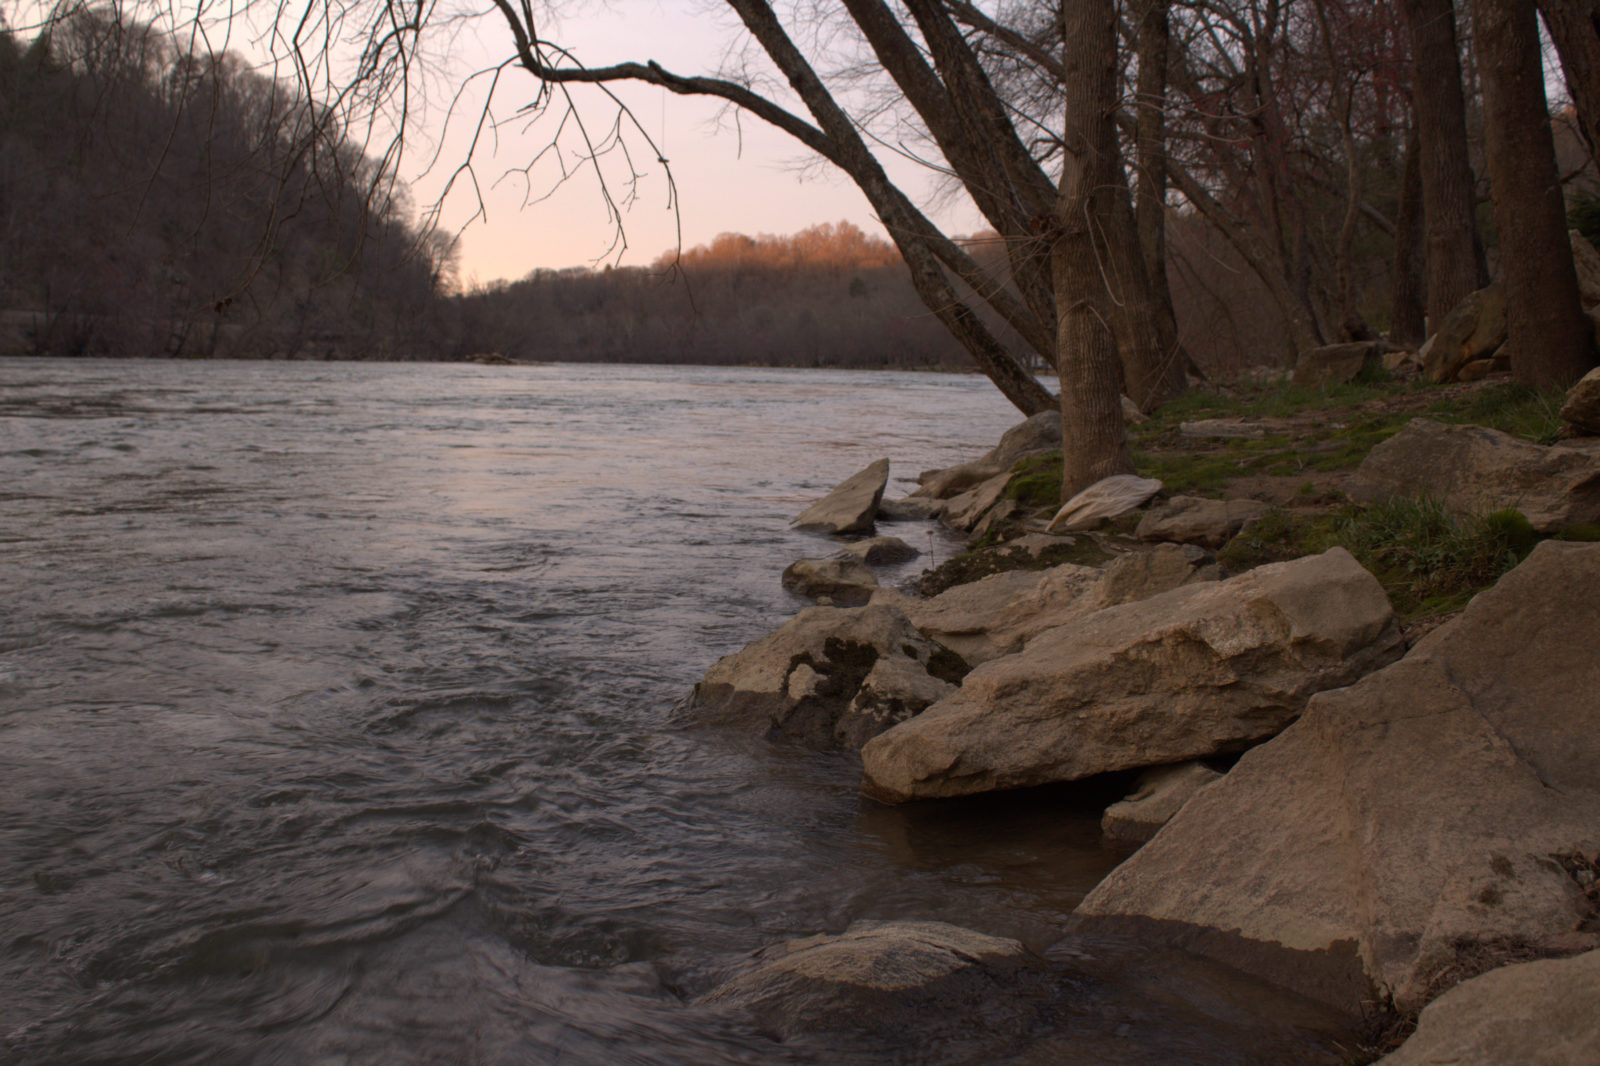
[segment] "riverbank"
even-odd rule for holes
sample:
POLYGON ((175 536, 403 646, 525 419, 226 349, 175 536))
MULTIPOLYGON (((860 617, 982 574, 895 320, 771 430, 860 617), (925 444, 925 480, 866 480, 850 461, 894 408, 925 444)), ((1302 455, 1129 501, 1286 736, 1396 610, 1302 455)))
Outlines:
MULTIPOLYGON (((873 518, 935 514, 970 537, 968 552, 900 588, 878 587, 871 553, 893 543, 861 541, 850 557, 791 569, 792 587, 823 603, 717 664, 689 702, 698 718, 861 756, 864 795, 888 804, 1142 773, 1130 794, 1106 811, 1105 831, 1141 846, 1075 909, 1075 937, 1126 936, 1152 952, 1174 950, 1216 960, 1346 1019, 1336 1062, 1370 1061, 1393 1050, 1422 1010, 1456 985, 1513 961, 1580 954, 1600 946, 1600 667, 1588 635, 1600 629, 1600 440, 1576 438, 1559 417, 1563 400, 1492 379, 1443 389, 1376 381, 1316 390, 1255 386, 1192 396, 1132 429, 1140 469, 1167 484, 1132 480, 1094 505, 1111 512, 1074 524, 1083 500, 1064 505, 1051 487, 1060 483, 1047 415, 1014 428, 990 454, 919 478, 920 488, 904 501, 883 501, 888 466, 866 469, 800 520, 826 533, 869 532, 873 518)), ((906 988, 942 988, 951 974, 1000 986, 997 974, 1027 955, 994 943, 960 948, 961 932, 856 930, 807 948, 835 956, 793 963, 777 985, 755 971, 735 979, 733 997, 778 1014, 856 968, 899 964, 935 943, 966 959, 906 988), (792 985, 794 965, 814 983, 792 985)), ((1297 1057, 1238 1061, 1326 1061, 1308 1044, 1297 1057)))

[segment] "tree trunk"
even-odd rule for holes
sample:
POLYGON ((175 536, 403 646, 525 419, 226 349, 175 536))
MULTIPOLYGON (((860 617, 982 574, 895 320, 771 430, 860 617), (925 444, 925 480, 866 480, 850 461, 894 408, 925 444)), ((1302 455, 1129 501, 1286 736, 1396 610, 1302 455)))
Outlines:
POLYGON ((1133 471, 1120 404, 1120 374, 1110 294, 1105 277, 1109 253, 1100 237, 1104 220, 1096 218, 1098 191, 1112 174, 1105 147, 1115 142, 1112 120, 1116 82, 1116 14, 1113 0, 1061 0, 1065 45, 1063 61, 1064 150, 1053 258, 1059 337, 1057 360, 1060 377, 1063 430, 1063 499, 1071 496, 1104 477, 1133 471))
POLYGON ((1410 347, 1420 345, 1426 336, 1423 296, 1423 217, 1419 137, 1414 123, 1407 136, 1394 238, 1395 249, 1389 335, 1390 342, 1410 347))
POLYGON ((1596 363, 1592 326, 1581 309, 1544 89, 1537 17, 1533 0, 1473 0, 1475 50, 1483 84, 1486 150, 1506 291, 1508 337, 1514 377, 1525 384, 1543 387, 1569 385, 1596 363))
POLYGON ((1578 115, 1580 129, 1593 159, 1600 165, 1600 0, 1539 0, 1538 5, 1560 59, 1567 85, 1578 115))
POLYGON ((1432 332, 1467 295, 1488 283, 1476 234, 1473 176, 1469 160, 1464 101, 1452 0, 1400 0, 1411 41, 1414 107, 1421 151, 1420 168, 1426 230, 1425 247, 1428 330, 1432 332))

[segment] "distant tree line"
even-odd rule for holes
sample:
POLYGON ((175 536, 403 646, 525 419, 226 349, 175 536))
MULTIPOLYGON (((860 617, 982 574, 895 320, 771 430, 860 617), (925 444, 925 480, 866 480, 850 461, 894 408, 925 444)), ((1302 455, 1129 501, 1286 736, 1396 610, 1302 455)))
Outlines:
POLYGON ((25 344, 40 354, 326 357, 429 357, 447 340, 447 306, 440 298, 452 266, 448 243, 411 225, 404 193, 390 171, 343 136, 333 113, 282 82, 250 71, 238 55, 196 54, 166 35, 102 9, 80 8, 28 43, 0 30, 0 308, 26 312, 25 344))

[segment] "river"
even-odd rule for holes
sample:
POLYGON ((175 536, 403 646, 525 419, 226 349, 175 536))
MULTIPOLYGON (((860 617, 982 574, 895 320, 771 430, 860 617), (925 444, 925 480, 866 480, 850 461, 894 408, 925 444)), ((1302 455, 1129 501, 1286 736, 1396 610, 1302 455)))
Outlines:
MULTIPOLYGON (((0 1059, 10 1063, 740 1063, 890 1061, 895 1051, 867 1042, 777 1043, 734 1014, 693 1003, 749 952, 783 938, 841 930, 856 918, 937 918, 1049 948, 1074 904, 1122 856, 1100 843, 1094 813, 1068 791, 891 810, 859 799, 853 761, 694 726, 673 707, 712 662, 769 630, 800 606, 777 582, 785 563, 835 546, 786 524, 808 501, 880 455, 892 458, 891 495, 920 470, 973 458, 1018 417, 982 378, 931 374, 569 365, 531 367, 6 359, 0 368, 0 1059)), ((1250 1062, 1252 1052, 1222 1047, 1236 1021, 1162 1026, 1163 1008, 1106 991, 1122 1014, 1147 1022, 1129 1045, 1129 1062, 1250 1062)), ((889 529, 942 559, 955 547, 924 524, 889 529)))

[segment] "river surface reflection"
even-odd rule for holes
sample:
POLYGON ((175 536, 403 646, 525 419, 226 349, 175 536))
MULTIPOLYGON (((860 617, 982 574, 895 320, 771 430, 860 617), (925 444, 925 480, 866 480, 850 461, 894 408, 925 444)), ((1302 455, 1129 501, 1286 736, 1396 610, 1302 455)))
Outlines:
MULTIPOLYGON (((1047 948, 1074 902, 1117 861, 1071 793, 890 810, 859 800, 852 761, 695 728, 676 720, 672 706, 717 657, 755 638, 800 606, 777 583, 785 563, 834 546, 786 526, 807 500, 880 455, 891 456, 896 495, 920 469, 966 460, 1017 418, 984 380, 958 376, 690 368, 130 362, 0 361, 0 1059, 14 1063, 720 1063, 891 1061, 899 1052, 879 1046, 779 1044, 736 1015, 691 1003, 745 953, 785 937, 841 930, 856 918, 939 918, 1047 948)), ((1246 1062, 1207 1031, 1143 1025, 1124 1061, 1246 1062)), ((942 557, 954 547, 919 524, 894 531, 942 557)))

